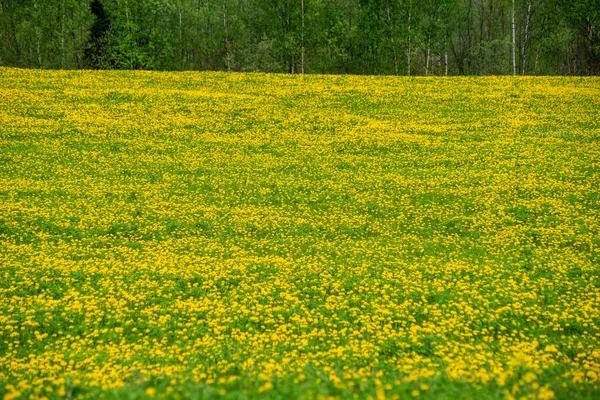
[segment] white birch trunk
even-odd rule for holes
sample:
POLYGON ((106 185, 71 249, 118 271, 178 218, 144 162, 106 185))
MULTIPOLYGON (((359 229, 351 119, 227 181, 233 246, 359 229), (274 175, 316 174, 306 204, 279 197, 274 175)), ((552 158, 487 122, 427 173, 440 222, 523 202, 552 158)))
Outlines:
POLYGON ((448 76, 448 61, 447 42, 447 37, 445 37, 444 40, 444 54, 445 72, 445 76, 448 76))
POLYGON ((531 0, 528 0, 527 6, 527 10, 525 23, 523 40, 521 46, 521 75, 525 75, 526 63, 526 53, 529 35, 529 31, 531 16, 531 0))

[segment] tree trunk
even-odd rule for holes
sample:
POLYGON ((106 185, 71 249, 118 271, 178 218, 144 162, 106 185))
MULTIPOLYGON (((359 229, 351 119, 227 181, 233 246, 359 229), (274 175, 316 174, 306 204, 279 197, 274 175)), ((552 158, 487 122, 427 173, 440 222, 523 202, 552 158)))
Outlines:
POLYGON ((516 51, 515 30, 515 0, 512 0, 512 13, 511 17, 512 23, 511 47, 512 61, 512 74, 516 76, 516 51))
POLYGON ((185 66, 185 52, 183 42, 182 20, 183 8, 183 7, 180 1, 178 4, 179 27, 179 36, 180 58, 180 65, 184 70, 185 66))
POLYGON ((430 53, 430 37, 429 33, 427 37, 426 56, 426 69, 425 74, 426 76, 429 75, 429 71, 430 53))
MULTIPOLYGON (((83 66, 83 54, 84 50, 82 49, 80 44, 78 40, 77 41, 78 37, 84 37, 81 33, 81 26, 79 23, 78 26, 74 27, 70 30, 70 34, 69 36, 73 44, 74 53, 74 57, 76 64, 76 69, 81 69, 83 66), (76 31, 79 31, 81 36, 77 35, 76 31)), ((75 21, 75 10, 71 9, 69 17, 70 21, 75 21)))
POLYGON ((444 54, 445 72, 445 76, 448 76, 448 61, 447 42, 447 37, 445 37, 444 40, 444 54))
POLYGON ((43 65, 42 63, 41 46, 41 39, 40 28, 38 24, 39 21, 37 21, 38 15, 38 8, 37 1, 35 0, 34 1, 33 3, 36 16, 35 26, 34 31, 35 29, 36 43, 36 52, 38 64, 39 68, 41 69, 43 65))
POLYGON ((411 74, 411 34, 412 4, 412 0, 409 4, 408 19, 408 31, 407 46, 406 50, 407 56, 407 75, 410 76, 411 74))
POLYGON ((61 4, 62 8, 61 17, 61 58, 60 67, 61 69, 65 67, 65 31, 64 27, 65 21, 65 0, 62 0, 61 4))
POLYGON ((224 38, 225 44, 225 62, 227 71, 230 72, 230 61, 229 42, 228 33, 227 14, 226 3, 224 3, 223 6, 223 21, 225 37, 224 38))
POLYGON ((529 31, 531 16, 531 0, 528 0, 527 7, 525 22, 523 38, 521 45, 521 75, 525 75, 526 63, 526 53, 529 37, 529 31))
POLYGON ((392 28, 391 15, 390 9, 389 5, 386 9, 387 15, 387 23, 390 35, 393 53, 393 59, 395 75, 398 75, 398 57, 396 45, 394 37, 393 26, 392 28))
POLYGON ((536 75, 537 75, 538 62, 539 58, 540 49, 540 45, 538 44, 536 51, 536 53, 534 65, 534 69, 533 74, 536 75))
POLYGON ((126 14, 126 19, 129 35, 129 43, 131 47, 129 50, 129 64, 130 62, 129 68, 134 69, 133 48, 133 33, 131 29, 131 27, 129 15, 129 10, 128 3, 126 0, 126 6, 125 10, 126 14))
MULTIPOLYGON (((594 36, 595 30, 590 18, 589 15, 586 19, 587 25, 588 40, 589 44, 588 49, 589 54, 588 71, 587 70, 589 76, 595 73, 594 69, 595 59, 596 57, 594 49, 594 36)), ((596 69, 600 66, 596 65, 596 69)))
POLYGON ((304 0, 301 0, 301 68, 300 73, 303 74, 305 73, 305 48, 304 35, 305 23, 304 19, 305 15, 304 10, 304 0))

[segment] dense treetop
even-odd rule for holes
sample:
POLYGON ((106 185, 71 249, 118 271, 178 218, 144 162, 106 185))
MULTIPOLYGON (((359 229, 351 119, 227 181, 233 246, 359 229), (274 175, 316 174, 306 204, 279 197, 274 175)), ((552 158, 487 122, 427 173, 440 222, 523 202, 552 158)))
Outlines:
POLYGON ((124 69, 264 71, 268 72, 424 75, 545 74, 595 75, 600 73, 600 1, 593 0, 228 0, 0 0, 0 65, 22 67, 76 69, 83 68, 124 69))

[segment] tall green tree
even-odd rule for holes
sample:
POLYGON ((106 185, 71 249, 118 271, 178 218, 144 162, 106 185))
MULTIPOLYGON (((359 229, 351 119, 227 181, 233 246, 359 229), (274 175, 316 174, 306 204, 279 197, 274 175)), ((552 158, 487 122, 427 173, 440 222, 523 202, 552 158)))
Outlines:
POLYGON ((110 68, 133 69, 255 71, 298 73, 342 73, 415 75, 490 74, 564 74, 583 75, 600 74, 600 2, 596 0, 96 0, 0 0, 0 64, 32 68, 110 68))
POLYGON ((103 3, 99 0, 92 0, 90 7, 91 14, 93 15, 94 21, 90 29, 89 41, 85 53, 85 57, 88 65, 93 68, 100 68, 110 66, 108 59, 109 56, 107 50, 108 34, 110 27, 110 19, 104 8, 103 3))

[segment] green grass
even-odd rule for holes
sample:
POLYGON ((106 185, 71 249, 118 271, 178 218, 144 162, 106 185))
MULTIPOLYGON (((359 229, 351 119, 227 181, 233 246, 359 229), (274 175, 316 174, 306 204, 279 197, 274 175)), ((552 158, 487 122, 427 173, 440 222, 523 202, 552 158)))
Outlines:
POLYGON ((0 322, 0 395, 33 397, 174 398, 363 398, 372 397, 568 399, 600 397, 600 211, 599 207, 600 167, 600 80, 593 78, 534 77, 423 78, 91 71, 68 72, 0 69, 0 322))

